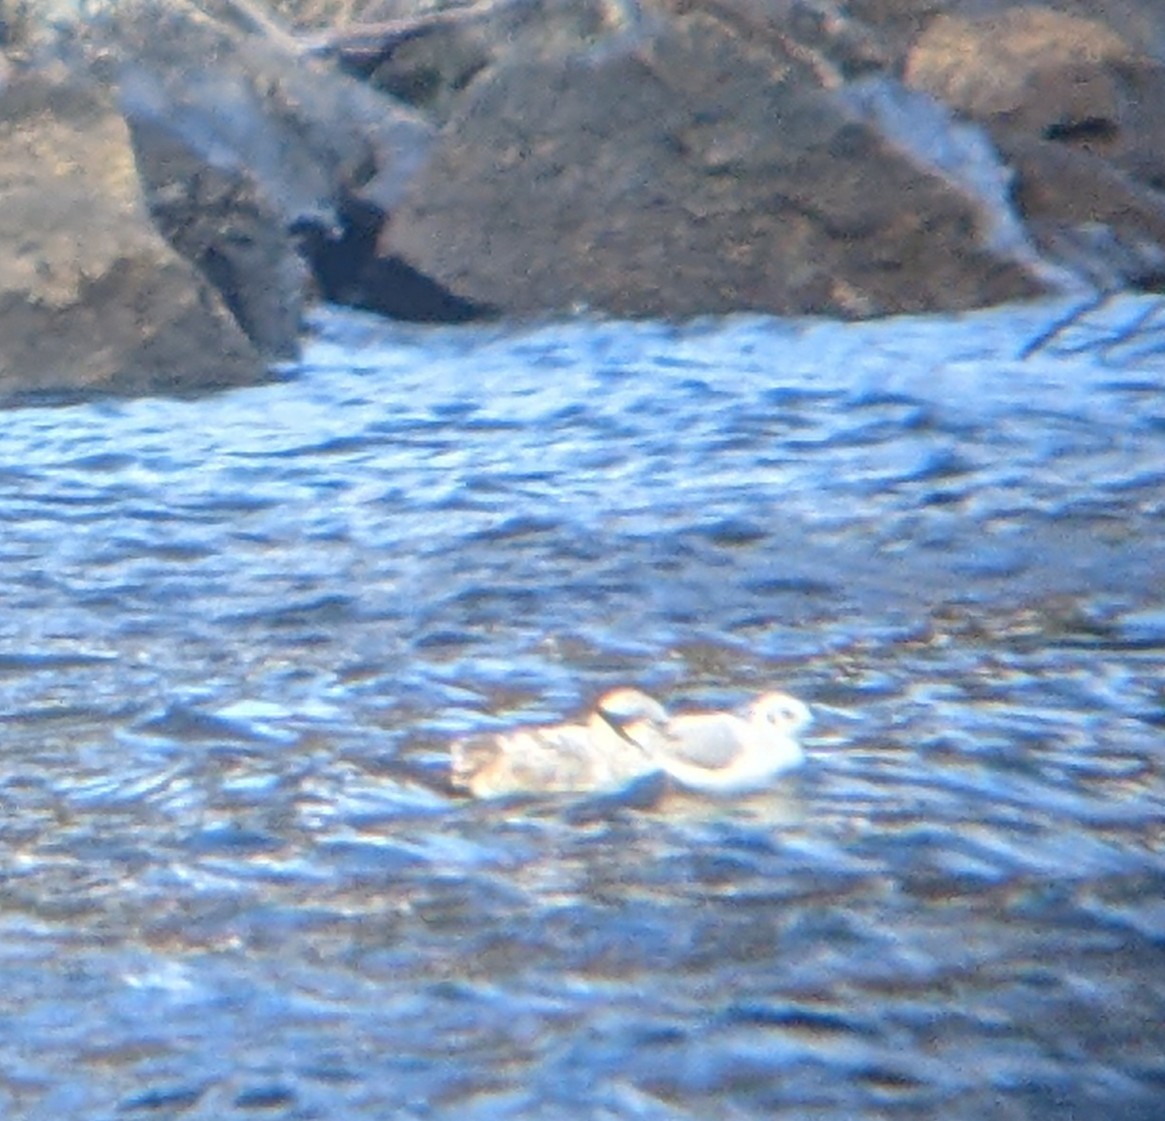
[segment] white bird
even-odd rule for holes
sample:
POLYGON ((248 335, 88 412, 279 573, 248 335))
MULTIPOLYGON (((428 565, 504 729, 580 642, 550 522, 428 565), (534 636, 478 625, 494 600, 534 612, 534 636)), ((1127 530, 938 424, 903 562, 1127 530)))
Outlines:
MULTIPOLYGON (((760 788, 778 774, 799 765, 805 756, 796 736, 813 721, 808 705, 783 692, 769 692, 755 699, 742 713, 710 712, 674 716, 667 723, 661 740, 653 727, 647 741, 661 768, 680 785, 695 790, 724 793, 743 792, 760 788)), ((639 734, 637 728, 627 730, 639 734)))
POLYGON ((637 690, 622 687, 603 696, 586 724, 577 723, 521 728, 509 732, 477 735, 457 740, 451 745, 451 784, 479 798, 515 793, 580 793, 614 789, 639 776, 660 770, 649 745, 662 736, 668 715, 656 700, 637 690))

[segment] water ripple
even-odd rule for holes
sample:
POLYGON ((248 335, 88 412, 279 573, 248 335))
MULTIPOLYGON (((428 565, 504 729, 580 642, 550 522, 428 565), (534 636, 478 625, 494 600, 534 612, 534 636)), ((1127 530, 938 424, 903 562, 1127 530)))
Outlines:
POLYGON ((102 1116, 267 1117, 884 1117, 892 1112, 1060 1119, 1066 1109, 1156 1121, 1165 1071, 1156 1037, 1165 1006, 1165 772, 1161 513, 1165 505, 1164 362, 1148 353, 1127 370, 1073 346, 1015 361, 1049 309, 1034 307, 963 317, 849 325, 743 317, 681 326, 590 322, 440 330, 321 312, 307 360, 290 380, 195 400, 146 399, 9 412, 0 442, 5 610, 0 615, 0 732, 4 734, 0 832, 0 1113, 29 1119, 102 1116), (734 802, 696 798, 654 782, 598 799, 463 803, 446 787, 447 742, 458 733, 570 717, 619 682, 639 683, 681 708, 731 704, 776 685, 804 695, 818 710, 807 767, 776 789, 734 802))

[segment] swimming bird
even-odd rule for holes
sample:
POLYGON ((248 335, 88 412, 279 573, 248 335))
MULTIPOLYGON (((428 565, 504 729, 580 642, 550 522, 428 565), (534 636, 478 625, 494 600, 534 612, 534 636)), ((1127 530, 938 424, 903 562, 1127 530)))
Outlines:
POLYGON ((603 695, 587 722, 522 728, 507 732, 477 735, 457 740, 451 745, 451 784, 479 798, 515 793, 585 793, 617 788, 634 778, 660 769, 649 746, 663 737, 668 714, 657 701, 636 689, 620 688, 603 695))
POLYGON ((650 748, 664 771, 681 786, 697 790, 722 793, 744 792, 760 788, 777 775, 800 764, 805 756, 796 736, 813 721, 809 707, 799 700, 783 692, 770 692, 757 697, 742 713, 709 712, 678 715, 667 721, 662 740, 651 729, 650 748))
POLYGON ((631 687, 620 687, 606 693, 599 700, 589 722, 594 727, 598 721, 604 722, 621 740, 630 742, 646 755, 651 755, 652 746, 665 738, 669 719, 667 711, 661 703, 642 691, 631 687))

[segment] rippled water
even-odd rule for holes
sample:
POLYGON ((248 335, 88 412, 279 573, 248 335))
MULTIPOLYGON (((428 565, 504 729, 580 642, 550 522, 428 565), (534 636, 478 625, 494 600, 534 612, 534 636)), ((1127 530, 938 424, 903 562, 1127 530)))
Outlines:
POLYGON ((0 437, 0 806, 0 1116, 18 1118, 1094 1118, 1155 1121, 1165 1114, 1165 361, 1149 347, 1102 349, 1078 330, 1025 362, 1015 357, 1053 313, 1048 307, 853 326, 743 318, 691 326, 576 323, 527 328, 405 329, 323 314, 307 360, 282 382, 195 401, 146 400, 8 411, 0 437), (819 714, 806 768, 767 793, 733 801, 696 798, 649 783, 617 797, 466 803, 445 789, 446 743, 463 730, 564 718, 624 681, 648 688, 676 707, 734 703, 776 684, 808 699, 819 714))

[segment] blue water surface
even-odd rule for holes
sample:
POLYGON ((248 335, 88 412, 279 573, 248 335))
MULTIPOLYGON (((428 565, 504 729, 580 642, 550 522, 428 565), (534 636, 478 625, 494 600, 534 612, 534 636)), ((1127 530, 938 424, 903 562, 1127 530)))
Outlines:
POLYGON ((1159 1118, 1165 1105, 1165 601, 1165 363, 1150 329, 1118 342, 1117 331, 1153 305, 1128 299, 1095 313, 1024 358, 1024 348, 1064 309, 1049 305, 855 325, 742 316, 680 325, 581 320, 520 326, 402 327, 332 310, 318 313, 304 360, 270 384, 189 400, 155 398, 9 410, 0 437, 0 1026, 0 1114, 6 1117, 363 1118, 1159 1118), (461 733, 575 716, 612 684, 644 687, 677 709, 737 704, 765 688, 789 688, 816 708, 807 766, 766 793, 727 801, 657 789, 604 798, 468 802, 447 787, 448 741, 461 733))

